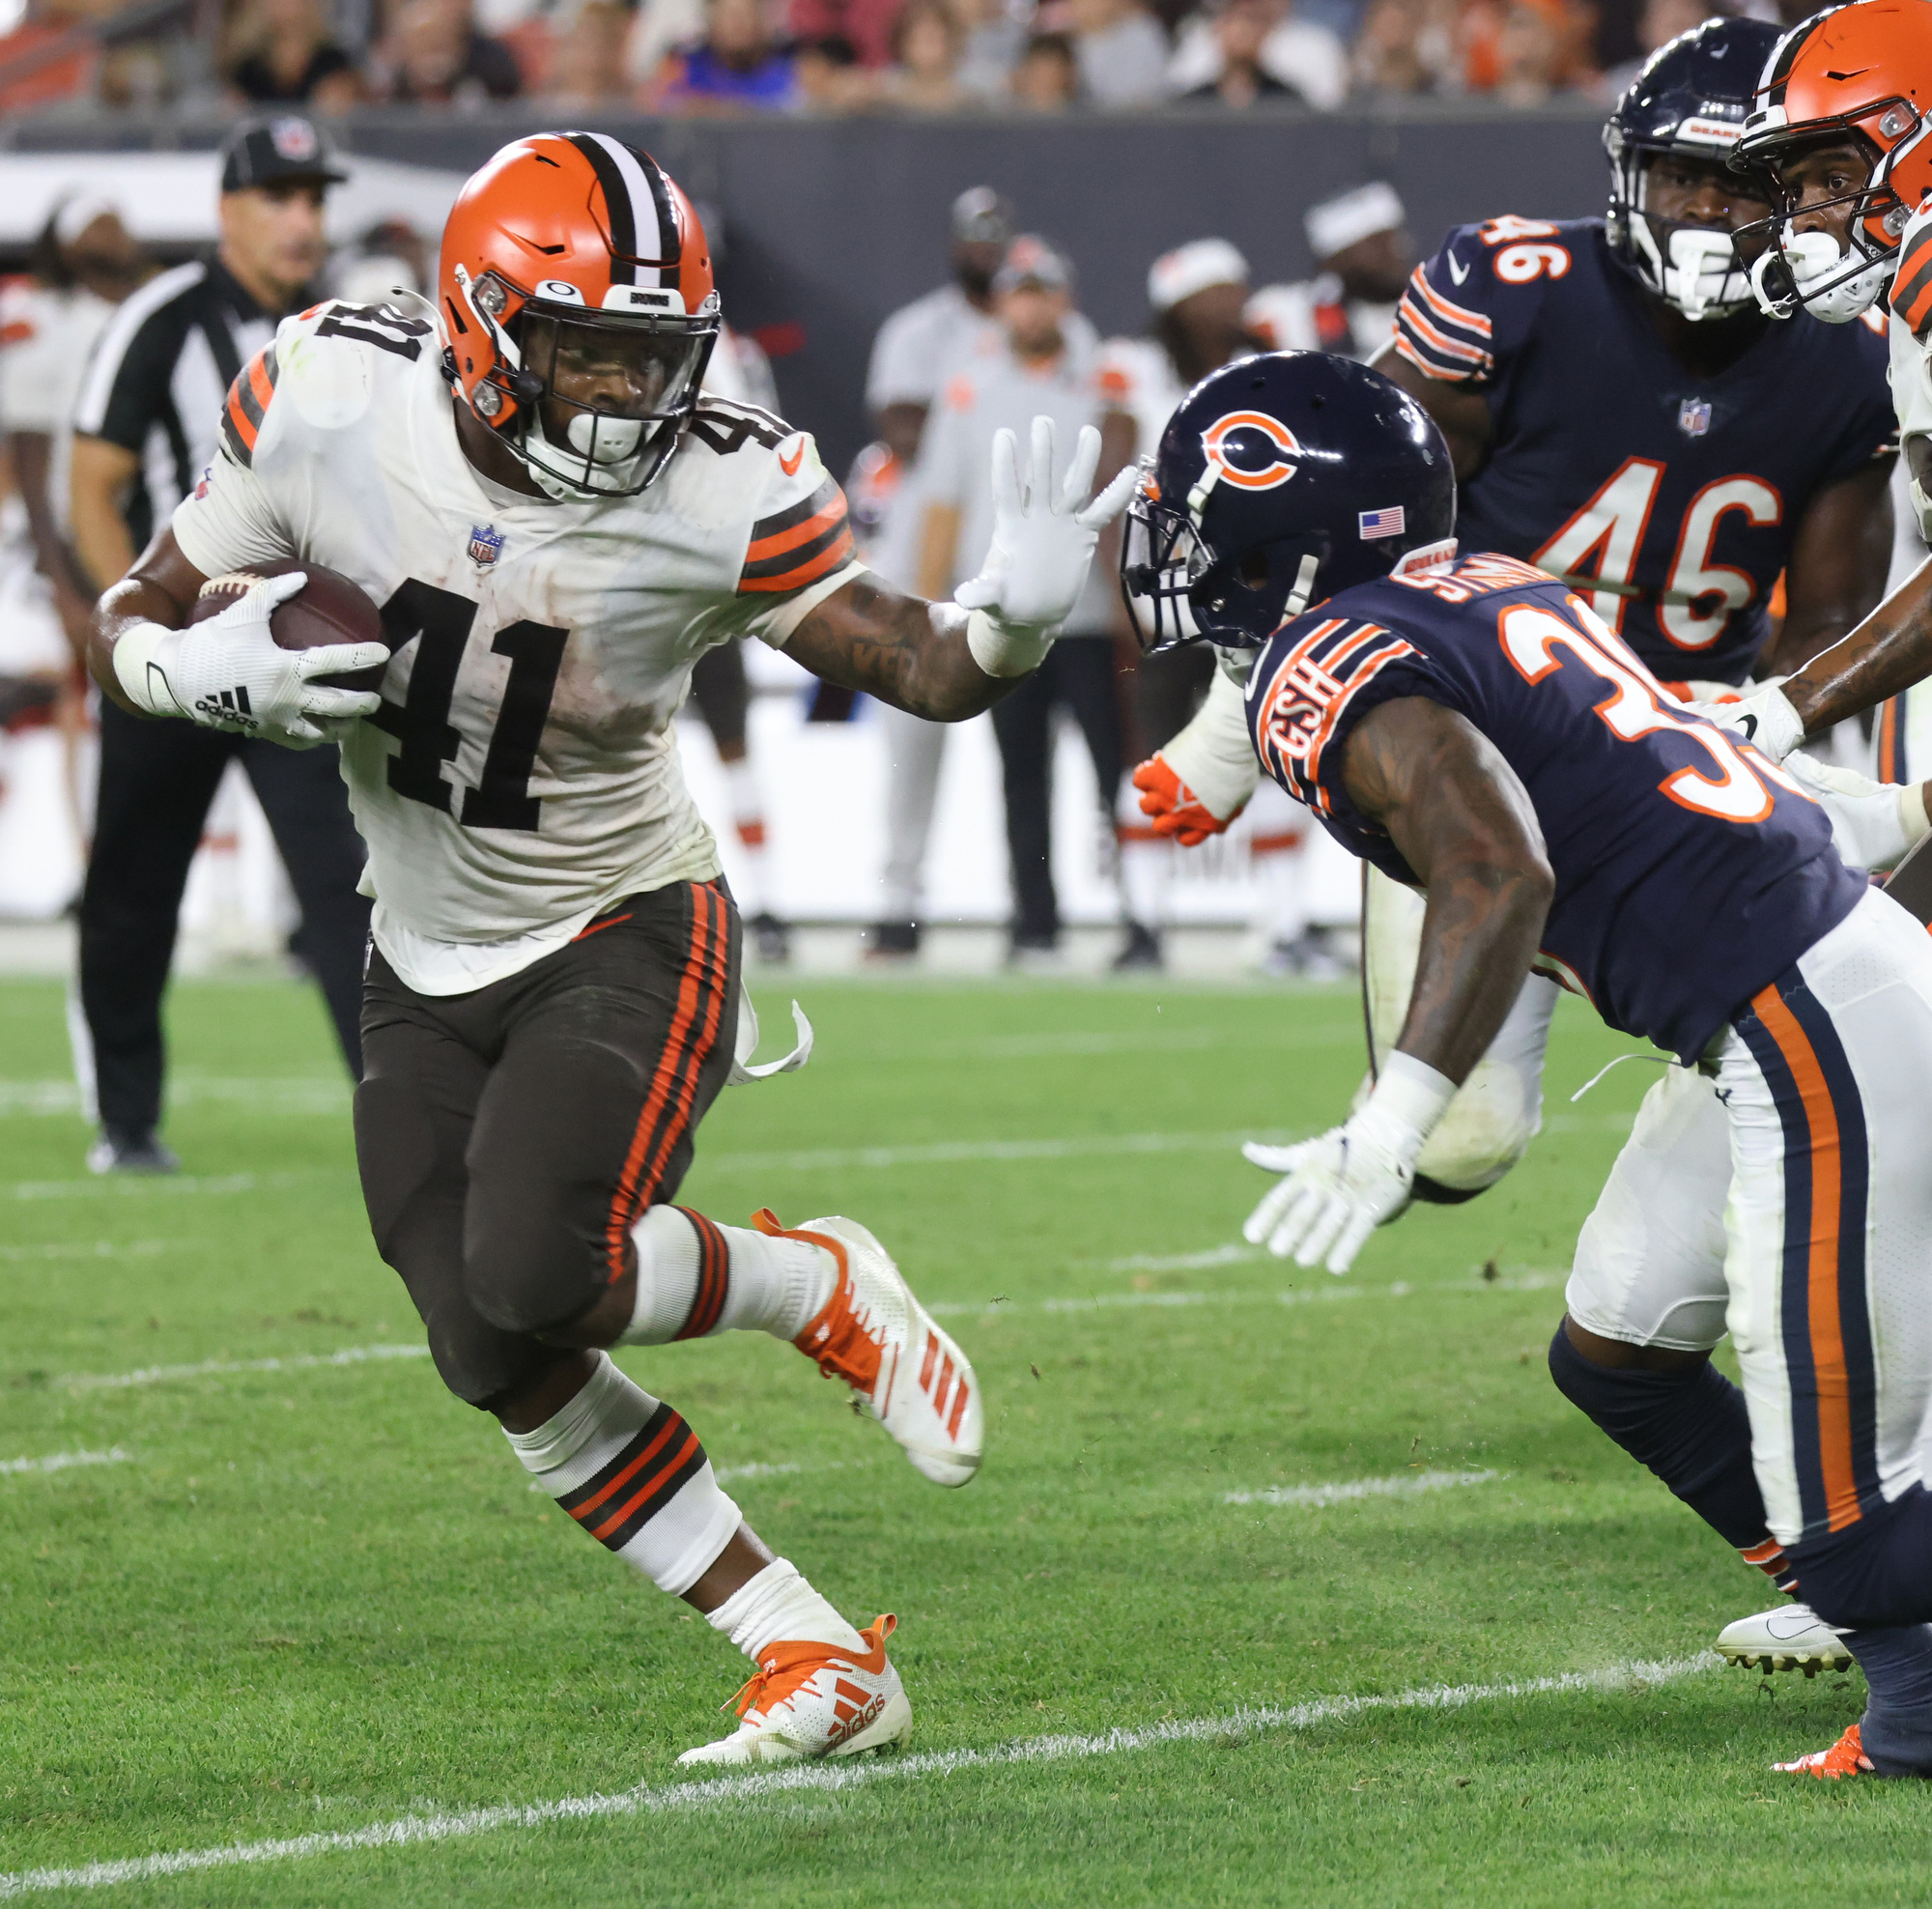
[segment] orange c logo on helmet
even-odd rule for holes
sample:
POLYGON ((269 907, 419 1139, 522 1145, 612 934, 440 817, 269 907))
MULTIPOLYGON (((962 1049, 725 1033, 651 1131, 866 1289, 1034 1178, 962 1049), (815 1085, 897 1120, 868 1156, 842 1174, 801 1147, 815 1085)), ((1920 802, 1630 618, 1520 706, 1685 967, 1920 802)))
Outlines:
POLYGON ((1203 446, 1208 461, 1220 469, 1221 480, 1251 491, 1275 488, 1295 474, 1302 448, 1291 431, 1276 418, 1257 411, 1238 411, 1222 415, 1203 433, 1203 446))

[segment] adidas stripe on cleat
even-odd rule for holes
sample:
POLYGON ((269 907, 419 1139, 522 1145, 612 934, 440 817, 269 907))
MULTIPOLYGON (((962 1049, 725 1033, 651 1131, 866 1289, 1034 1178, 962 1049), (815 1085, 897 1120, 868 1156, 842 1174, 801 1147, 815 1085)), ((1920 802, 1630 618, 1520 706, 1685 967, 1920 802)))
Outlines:
POLYGON ((1775 1772, 1811 1777, 1821 1781, 1835 1781, 1850 1777, 1875 1774, 1874 1767, 1862 1751, 1860 1724, 1854 1724, 1829 1749, 1808 1753, 1791 1762, 1772 1765, 1775 1772))
POLYGON ((867 1649, 863 1655, 815 1641, 775 1642, 760 1654, 757 1670, 733 1700, 742 1723, 731 1736, 687 1751, 678 1759, 682 1766, 730 1766, 847 1756, 902 1746, 909 1740, 913 1715, 900 1679, 886 1656, 885 1641, 896 1628, 896 1616, 885 1613, 860 1634, 867 1649))
POLYGON ((831 1251, 839 1268, 833 1296, 793 1343, 829 1376, 844 1380, 867 1413, 883 1425, 923 1476, 953 1488, 969 1482, 980 1464, 983 1442, 983 1411, 978 1379, 960 1348, 926 1313, 883 1247, 864 1226, 838 1215, 815 1219, 797 1229, 784 1229, 767 1209, 753 1214, 753 1225, 767 1235, 810 1241, 831 1251))
POLYGON ((1821 1670, 1841 1671, 1850 1669, 1853 1660, 1838 1629, 1825 1623, 1805 1605, 1794 1603, 1741 1618, 1726 1626, 1717 1638, 1716 1649, 1728 1664, 1744 1667, 1761 1667, 1767 1673, 1798 1669, 1810 1678, 1821 1670))

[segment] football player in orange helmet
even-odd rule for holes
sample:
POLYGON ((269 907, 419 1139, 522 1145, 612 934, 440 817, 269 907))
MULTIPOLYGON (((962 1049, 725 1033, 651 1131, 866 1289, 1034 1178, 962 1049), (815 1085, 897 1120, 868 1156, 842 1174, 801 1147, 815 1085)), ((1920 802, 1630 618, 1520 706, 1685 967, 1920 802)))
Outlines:
POLYGON ((465 185, 444 229, 438 290, 458 389, 471 412, 554 498, 636 495, 657 478, 697 403, 703 374, 721 331, 720 303, 702 226, 680 187, 647 157, 609 137, 573 136, 521 141, 501 151, 465 185))
POLYGON ((1024 460, 1010 432, 994 448, 994 533, 983 570, 943 605, 899 594, 855 558, 845 499, 806 432, 701 387, 722 321, 703 231, 686 197, 649 156, 603 133, 543 133, 508 145, 466 185, 448 222, 434 310, 328 302, 287 322, 230 389, 220 451, 168 527, 97 608, 90 660, 103 692, 128 709, 307 746, 337 734, 375 899, 355 1129, 366 1206, 379 1250, 407 1284, 447 1388, 498 1419, 520 1463, 592 1537, 705 1616, 756 1663, 734 1733, 687 1759, 731 1764, 849 1753, 904 1741, 911 1709, 885 1648, 893 1618, 858 1631, 745 1524, 689 1424, 611 1362, 606 1350, 749 1329, 788 1341, 839 1380, 929 1481, 963 1486, 980 1463, 984 1413, 977 1376, 867 1228, 836 1215, 786 1230, 766 1211, 739 1229, 672 1204, 704 1113, 727 1080, 745 1080, 757 1028, 738 986, 743 924, 677 766, 673 721, 699 655, 744 636, 782 648, 813 672, 935 721, 984 711, 1043 658, 1083 585, 1099 527, 1122 507, 1131 471, 1089 501, 1100 439, 1089 428, 1069 461, 1037 418, 1024 460), (380 610, 384 641, 282 649, 269 620, 304 574, 259 575, 277 558, 343 571, 380 610), (221 613, 188 622, 211 577, 251 581, 221 613), (333 672, 379 670, 373 692, 333 672))
MULTIPOLYGON (((1733 162, 1762 173, 1781 202, 1772 221, 1774 242, 1753 268, 1753 287, 1765 310, 1782 318, 1802 310, 1832 323, 1843 323, 1886 302, 1890 350, 1890 380, 1911 493, 1922 530, 1932 537, 1932 10, 1916 0, 1853 0, 1811 16, 1781 39, 1767 64, 1733 162)), ((1804 740, 1892 698, 1932 673, 1932 565, 1913 575, 1848 635, 1782 682, 1766 684, 1716 715, 1779 758, 1804 740)))
POLYGON ((1751 274, 1761 305, 1776 318, 1801 307, 1830 323, 1843 323, 1870 309, 1890 283, 1906 224, 1932 186, 1932 11, 1913 0, 1854 0, 1812 16, 1784 36, 1773 50, 1734 154, 1733 166, 1770 179, 1782 202, 1773 222, 1778 243, 1762 254, 1751 274))

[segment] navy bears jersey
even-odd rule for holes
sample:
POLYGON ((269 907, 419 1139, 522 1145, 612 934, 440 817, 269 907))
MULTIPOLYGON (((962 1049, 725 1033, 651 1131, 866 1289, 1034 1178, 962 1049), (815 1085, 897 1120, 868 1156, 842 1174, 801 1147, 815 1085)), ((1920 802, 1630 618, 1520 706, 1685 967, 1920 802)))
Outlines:
POLYGON ((1520 561, 1497 554, 1406 558, 1394 575, 1347 589, 1281 628, 1260 654, 1247 688, 1248 727, 1264 769, 1317 814, 1341 844, 1401 881, 1416 880, 1388 837, 1352 806, 1342 784, 1343 750, 1354 724, 1380 702, 1419 696, 1460 712, 1495 746, 1521 781, 1535 809, 1556 882, 1536 968, 1588 997, 1610 1027, 1648 1038, 1692 1064, 1734 1012, 1853 909, 1865 888, 1834 852, 1827 814, 1782 772, 1734 735, 1688 713, 1576 593, 1520 561))
POLYGON ((1508 217, 1454 228, 1435 258, 1415 271, 1398 312, 1396 350, 1432 378, 1485 385, 1495 430, 1487 465, 1460 488, 1458 531, 1464 548, 1502 551, 1591 589, 1593 609, 1665 683, 1704 678, 1741 683, 1768 635, 1768 604, 1810 498, 1896 448, 1883 325, 1830 326, 1807 319, 1774 324, 1724 372, 1704 380, 1684 371, 1657 335, 1635 281, 1611 255, 1601 219, 1554 223, 1508 217))

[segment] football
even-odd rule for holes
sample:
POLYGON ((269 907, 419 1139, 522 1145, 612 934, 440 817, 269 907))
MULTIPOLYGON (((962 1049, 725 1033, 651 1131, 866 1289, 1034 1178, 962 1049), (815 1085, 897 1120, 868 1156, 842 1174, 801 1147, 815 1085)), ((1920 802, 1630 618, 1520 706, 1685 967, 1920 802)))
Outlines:
MULTIPOLYGON (((285 649, 302 650, 343 642, 384 641, 393 650, 396 645, 386 637, 377 606, 352 579, 322 564, 295 559, 279 559, 245 571, 210 578, 202 586, 188 621, 195 624, 221 612, 256 581, 300 570, 306 574, 306 585, 273 612, 270 630, 276 643, 285 649)), ((379 691, 385 664, 317 679, 327 686, 356 691, 379 691)))

